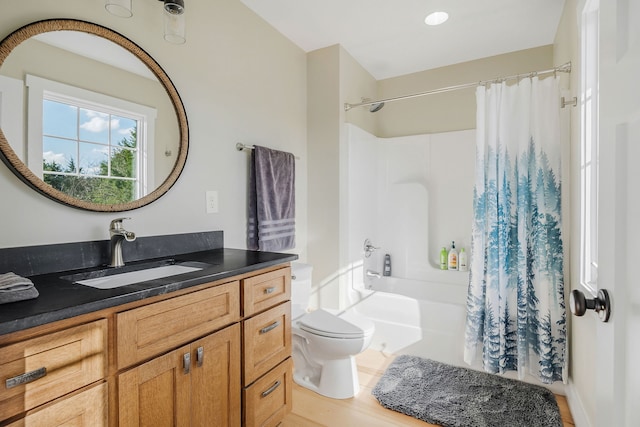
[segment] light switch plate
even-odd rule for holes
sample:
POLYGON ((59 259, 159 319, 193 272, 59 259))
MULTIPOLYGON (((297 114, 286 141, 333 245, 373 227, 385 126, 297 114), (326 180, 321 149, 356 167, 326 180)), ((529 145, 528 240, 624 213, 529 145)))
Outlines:
POLYGON ((213 213, 218 213, 219 209, 218 196, 218 192, 216 191, 206 191, 206 212, 210 214, 213 213))

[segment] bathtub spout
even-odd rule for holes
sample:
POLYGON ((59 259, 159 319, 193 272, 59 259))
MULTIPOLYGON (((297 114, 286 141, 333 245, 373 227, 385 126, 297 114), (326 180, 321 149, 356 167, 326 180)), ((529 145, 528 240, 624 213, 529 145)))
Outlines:
POLYGON ((370 270, 366 270, 366 276, 368 277, 381 278, 381 274, 377 272, 370 270))

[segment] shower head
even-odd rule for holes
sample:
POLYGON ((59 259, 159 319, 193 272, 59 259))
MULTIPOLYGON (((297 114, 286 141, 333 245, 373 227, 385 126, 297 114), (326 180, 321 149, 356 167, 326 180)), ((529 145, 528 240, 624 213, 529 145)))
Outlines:
POLYGON ((369 112, 374 113, 378 111, 383 108, 384 104, 384 102, 375 102, 371 103, 372 102, 371 98, 367 98, 363 97, 361 99, 362 103, 356 105, 360 106, 367 107, 369 108, 369 112))
POLYGON ((375 103, 370 105, 369 107, 369 111, 372 113, 374 113, 378 111, 384 107, 385 103, 383 102, 378 102, 380 103, 375 103))

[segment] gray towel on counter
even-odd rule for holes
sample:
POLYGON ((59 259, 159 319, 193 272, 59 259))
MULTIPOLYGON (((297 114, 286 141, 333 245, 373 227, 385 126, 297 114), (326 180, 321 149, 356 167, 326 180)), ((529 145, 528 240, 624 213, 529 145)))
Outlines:
POLYGON ((248 209, 248 246, 249 250, 274 251, 295 248, 295 158, 293 154, 258 146, 254 146, 251 159, 248 209))
POLYGON ((28 279, 15 274, 15 273, 10 272, 5 274, 0 274, 0 304, 8 303, 37 298, 39 294, 32 281, 28 279))

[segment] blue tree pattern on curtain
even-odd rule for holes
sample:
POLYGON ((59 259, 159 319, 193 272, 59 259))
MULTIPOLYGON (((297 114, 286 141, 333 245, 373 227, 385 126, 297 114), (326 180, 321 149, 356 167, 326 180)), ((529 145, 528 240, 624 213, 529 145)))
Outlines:
MULTIPOLYGON (((465 361, 471 363, 480 356, 485 370, 492 373, 516 371, 522 380, 527 372, 535 375, 544 383, 566 380, 566 314, 564 298, 563 251, 561 228, 561 183, 559 177, 559 158, 551 161, 545 148, 553 144, 559 145, 559 140, 536 141, 535 137, 559 139, 559 132, 538 132, 534 130, 529 132, 528 142, 502 143, 500 137, 508 138, 512 133, 502 131, 504 124, 494 125, 483 125, 478 128, 488 129, 493 139, 478 149, 476 185, 474 191, 470 281, 467 302, 465 361), (558 165, 557 171, 552 165, 558 165)), ((504 95, 498 90, 498 105, 504 95)), ((531 102, 538 102, 537 96, 531 95, 531 102)), ((559 150, 551 150, 553 156, 559 156, 559 150)), ((538 82, 534 81, 532 90, 536 90, 538 82)), ((513 120, 522 126, 523 121, 513 120)), ((498 114, 498 120, 506 119, 498 114)))

